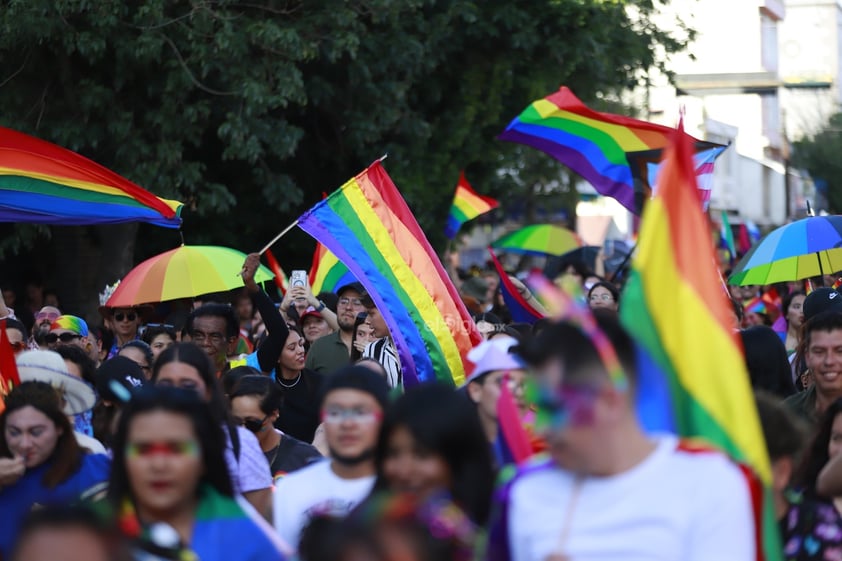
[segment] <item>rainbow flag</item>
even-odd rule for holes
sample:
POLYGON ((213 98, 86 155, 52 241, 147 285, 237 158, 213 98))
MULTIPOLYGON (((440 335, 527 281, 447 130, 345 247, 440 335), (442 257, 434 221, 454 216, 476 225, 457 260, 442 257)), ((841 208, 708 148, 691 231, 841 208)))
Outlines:
POLYGON ((145 222, 164 227, 179 228, 181 224, 180 214, 182 203, 157 197, 135 184, 108 169, 64 148, 10 129, 0 127, 0 222, 20 222, 61 225, 111 224, 129 222, 145 222))
POLYGON ((511 281, 491 248, 488 248, 492 261, 500 279, 501 294, 514 322, 534 324, 538 320, 545 316, 537 310, 526 301, 511 281))
POLYGON ((492 198, 482 196, 475 192, 464 176, 464 172, 460 172, 459 178, 445 229, 445 235, 450 239, 454 238, 464 223, 499 206, 498 201, 492 198))
MULTIPOLYGON (((636 257, 624 294, 620 313, 623 323, 637 340, 652 370, 644 375, 664 379, 669 390, 660 403, 649 402, 649 406, 671 411, 674 424, 671 429, 679 435, 703 440, 729 454, 736 461, 749 467, 766 487, 766 499, 770 499, 771 470, 740 345, 733 327, 731 310, 718 278, 708 223, 698 203, 691 145, 679 126, 673 145, 668 149, 664 168, 661 172, 658 195, 649 202, 643 216, 636 257)), ((758 559, 781 559, 781 548, 771 500, 764 501, 762 488, 748 481, 754 502, 758 537, 758 559)), ((640 385, 639 392, 647 393, 647 385, 640 385)))
POLYGON ((465 374, 464 356, 481 338, 457 291, 407 205, 378 160, 299 218, 299 226, 332 252, 366 288, 386 321, 400 357, 403 379, 407 385, 436 380, 450 384, 462 384, 465 374))
POLYGON ((337 289, 356 281, 356 279, 346 266, 331 252, 322 244, 318 242, 313 258, 312 264, 309 273, 309 280, 313 293, 317 295, 322 292, 336 292, 337 289))
POLYGON ((732 227, 726 210, 721 211, 721 238, 724 242, 729 252, 731 261, 737 260, 738 256, 734 240, 732 227))
POLYGON ((13 349, 8 339, 6 332, 6 321, 4 318, 0 323, 0 414, 5 410, 4 399, 12 389, 20 384, 20 380, 13 349))
POLYGON ((624 116, 594 111, 587 107, 567 87, 562 87, 559 91, 533 103, 511 122, 499 138, 503 140, 521 143, 542 151, 555 158, 588 181, 600 194, 613 197, 632 213, 639 214, 641 203, 636 204, 635 180, 627 153, 644 152, 666 148, 674 129, 624 116))

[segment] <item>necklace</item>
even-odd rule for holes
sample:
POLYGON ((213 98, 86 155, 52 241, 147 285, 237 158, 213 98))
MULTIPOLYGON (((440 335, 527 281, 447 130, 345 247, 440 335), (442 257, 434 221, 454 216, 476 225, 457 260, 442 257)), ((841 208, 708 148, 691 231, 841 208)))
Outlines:
POLYGON ((267 458, 270 467, 273 465, 278 455, 280 447, 280 440, 278 444, 272 449, 263 453, 267 458), (270 454, 272 454, 271 459, 269 457, 270 454))
POLYGON ((282 376, 278 377, 277 379, 277 383, 286 388, 291 388, 296 386, 300 380, 302 375, 302 371, 300 371, 297 377, 293 383, 288 385, 289 384, 285 384, 282 380, 283 380, 282 376))

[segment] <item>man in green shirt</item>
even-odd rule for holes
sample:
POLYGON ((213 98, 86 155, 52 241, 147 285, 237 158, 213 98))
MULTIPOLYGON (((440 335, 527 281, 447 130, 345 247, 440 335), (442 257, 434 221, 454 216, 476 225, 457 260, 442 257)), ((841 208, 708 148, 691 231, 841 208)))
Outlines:
POLYGON ((339 288, 336 293, 338 297, 336 314, 339 330, 314 341, 309 350, 305 364, 306 368, 322 374, 331 374, 340 368, 349 365, 354 329, 354 325, 357 315, 365 311, 361 301, 361 296, 365 292, 360 282, 353 282, 339 288))

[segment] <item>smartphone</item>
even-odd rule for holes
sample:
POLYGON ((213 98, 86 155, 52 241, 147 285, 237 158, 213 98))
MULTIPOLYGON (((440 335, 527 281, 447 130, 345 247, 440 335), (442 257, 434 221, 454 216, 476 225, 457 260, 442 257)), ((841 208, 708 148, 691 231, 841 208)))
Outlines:
POLYGON ((293 270, 290 277, 290 287, 305 287, 307 283, 307 272, 303 270, 293 270))

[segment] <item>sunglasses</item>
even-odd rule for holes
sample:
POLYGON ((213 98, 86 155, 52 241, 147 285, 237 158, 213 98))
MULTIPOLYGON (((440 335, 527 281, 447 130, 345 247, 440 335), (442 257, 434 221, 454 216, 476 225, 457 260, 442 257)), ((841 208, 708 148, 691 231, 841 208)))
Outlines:
POLYGON ((242 424, 246 429, 253 433, 258 433, 261 429, 264 422, 269 418, 269 414, 262 419, 258 420, 253 418, 242 419, 242 424))
POLYGON ((138 315, 134 312, 122 313, 124 312, 119 312, 114 314, 115 321, 121 322, 125 320, 128 321, 135 321, 138 315))
POLYGON ((50 333, 45 336, 45 341, 49 344, 53 344, 60 340, 63 343, 70 343, 76 339, 80 339, 82 335, 67 332, 60 334, 50 333))
POLYGON ((46 320, 51 323, 56 320, 59 316, 59 314, 53 313, 40 313, 35 315, 35 320, 39 323, 46 320))

